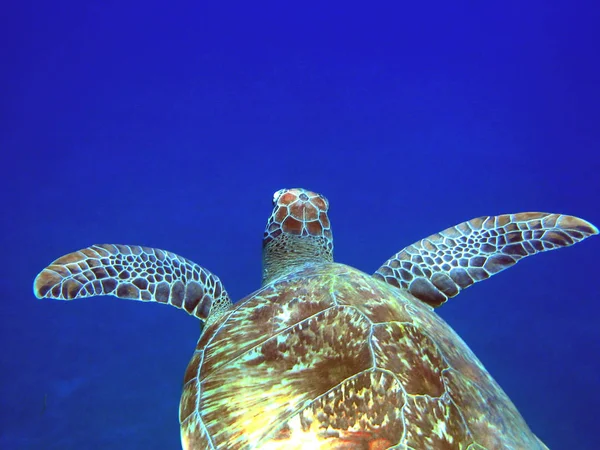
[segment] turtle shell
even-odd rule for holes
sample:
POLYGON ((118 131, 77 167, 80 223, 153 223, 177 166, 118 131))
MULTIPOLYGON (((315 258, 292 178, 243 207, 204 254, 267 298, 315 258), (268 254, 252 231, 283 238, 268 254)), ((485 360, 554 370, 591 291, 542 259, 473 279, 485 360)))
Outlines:
POLYGON ((496 449, 501 448, 546 449, 530 430, 513 404, 458 335, 429 307, 407 293, 348 266, 332 263, 306 267, 265 286, 236 304, 232 310, 204 329, 186 372, 180 410, 182 441, 184 449, 418 449, 496 449))

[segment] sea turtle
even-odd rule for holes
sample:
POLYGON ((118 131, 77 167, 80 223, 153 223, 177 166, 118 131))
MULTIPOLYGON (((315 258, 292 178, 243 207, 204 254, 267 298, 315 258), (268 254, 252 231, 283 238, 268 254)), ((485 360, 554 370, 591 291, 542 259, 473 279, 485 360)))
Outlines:
POLYGON ((297 187, 278 191, 273 198, 274 207, 264 233, 262 287, 233 305, 219 278, 189 260, 164 250, 128 245, 95 245, 56 259, 35 278, 34 291, 38 298, 72 299, 100 295, 171 304, 206 322, 186 372, 179 413, 183 449, 478 449, 545 449, 545 445, 532 433, 511 401, 457 334, 433 310, 469 286, 507 268, 528 255, 571 245, 599 232, 591 223, 568 215, 529 212, 477 218, 425 238, 396 253, 372 275, 333 261, 333 244, 326 197, 297 187))

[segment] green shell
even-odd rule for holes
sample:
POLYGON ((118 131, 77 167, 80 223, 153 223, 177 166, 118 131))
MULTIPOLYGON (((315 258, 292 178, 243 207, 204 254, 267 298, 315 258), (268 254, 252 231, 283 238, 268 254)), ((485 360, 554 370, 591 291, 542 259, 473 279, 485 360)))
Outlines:
POLYGON ((292 449, 296 448, 349 449, 488 449, 509 448, 534 450, 546 448, 531 431, 513 404, 458 335, 427 305, 407 293, 348 266, 331 263, 306 268, 273 282, 239 302, 234 308, 204 330, 187 370, 180 412, 184 449, 292 449))

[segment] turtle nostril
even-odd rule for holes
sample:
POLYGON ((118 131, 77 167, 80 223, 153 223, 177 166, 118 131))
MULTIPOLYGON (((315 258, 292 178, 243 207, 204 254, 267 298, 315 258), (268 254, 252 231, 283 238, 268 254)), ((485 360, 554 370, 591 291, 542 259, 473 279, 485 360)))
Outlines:
POLYGON ((310 200, 309 199, 309 197, 304 193, 303 193, 299 195, 299 198, 304 201, 310 200))

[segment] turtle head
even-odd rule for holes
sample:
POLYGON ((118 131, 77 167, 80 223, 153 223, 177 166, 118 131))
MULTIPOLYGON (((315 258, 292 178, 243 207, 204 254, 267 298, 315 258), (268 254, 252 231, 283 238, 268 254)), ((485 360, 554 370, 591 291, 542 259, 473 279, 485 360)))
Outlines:
POLYGON ((280 189, 275 193, 273 199, 273 211, 266 225, 263 242, 263 285, 304 265, 314 263, 333 261, 333 242, 329 219, 327 213, 329 206, 327 199, 321 195, 301 188, 280 189))

